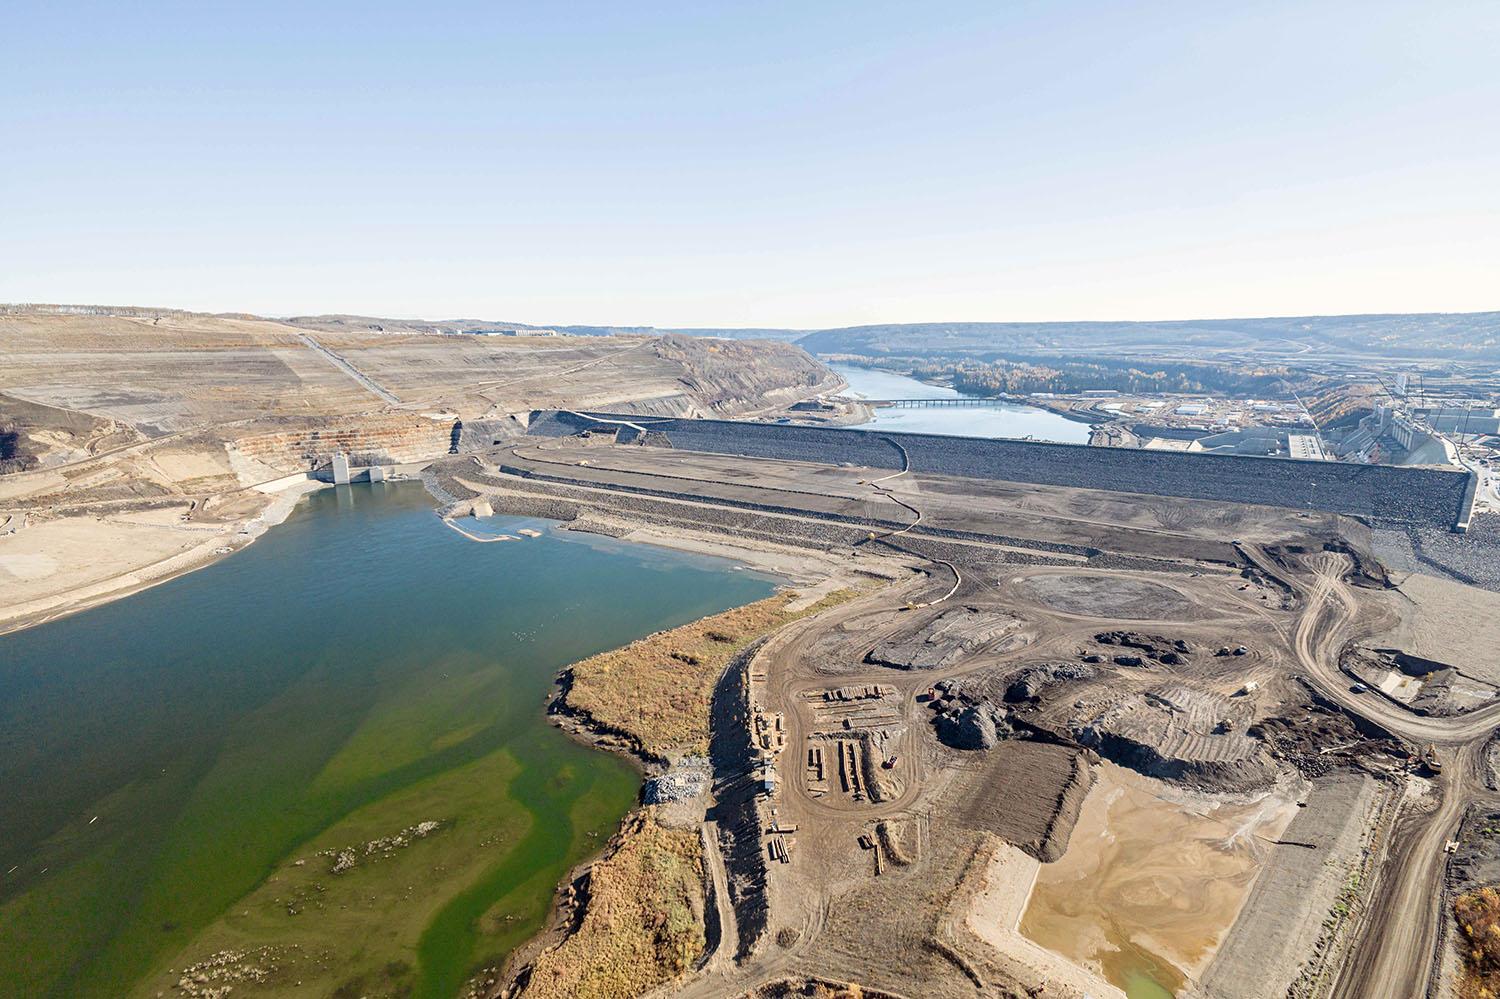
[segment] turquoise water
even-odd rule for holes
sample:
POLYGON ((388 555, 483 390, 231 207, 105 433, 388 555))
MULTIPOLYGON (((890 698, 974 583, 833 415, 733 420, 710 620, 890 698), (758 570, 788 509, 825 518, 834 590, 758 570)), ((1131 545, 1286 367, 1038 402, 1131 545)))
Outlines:
MULTIPOLYGON (((451 995, 473 967, 500 957, 539 924, 558 878, 601 843, 635 799, 638 775, 619 758, 580 747, 544 721, 543 704, 558 667, 640 636, 769 595, 772 583, 721 561, 561 531, 513 543, 475 544, 442 525, 420 485, 386 484, 325 490, 306 499, 285 524, 223 562, 122 600, 0 640, 0 873, 0 996, 119 996, 165 970, 176 954, 191 958, 200 935, 328 829, 354 820, 391 832, 428 816, 409 803, 451 811, 452 829, 420 847, 446 871, 472 871, 449 888, 437 877, 427 888, 430 914, 413 916, 405 936, 339 953, 338 911, 289 925, 334 942, 319 995, 378 972, 420 995, 451 995), (516 834, 478 859, 458 846, 479 822, 516 834), (459 795, 439 783, 468 772, 496 775, 494 785, 458 780, 459 795)), ((253 913, 237 934, 281 933, 273 919, 253 913)), ((495 534, 546 523, 495 517, 484 525, 495 534)), ((362 887, 377 903, 386 887, 373 867, 362 887)))
MULTIPOLYGON (((1045 410, 995 399, 984 407, 922 408, 880 408, 864 427, 891 431, 1001 438, 1023 438, 1066 443, 1088 443, 1089 426, 1045 410)), ((945 399, 972 398, 947 387, 931 385, 903 375, 845 364, 830 364, 850 385, 849 393, 858 397, 876 399, 945 399)))

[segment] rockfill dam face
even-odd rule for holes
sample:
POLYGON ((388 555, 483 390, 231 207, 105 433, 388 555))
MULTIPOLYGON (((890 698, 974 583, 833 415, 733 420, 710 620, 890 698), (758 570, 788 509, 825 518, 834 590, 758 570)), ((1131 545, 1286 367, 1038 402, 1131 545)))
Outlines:
POLYGON ((1252 504, 1346 515, 1377 522, 1461 530, 1468 522, 1474 494, 1473 473, 1459 469, 1373 465, 1251 456, 1194 454, 1031 441, 914 434, 703 419, 641 417, 624 414, 541 410, 530 413, 529 435, 563 438, 588 430, 618 435, 621 439, 702 452, 898 470, 903 467, 903 450, 912 472, 1057 486, 1252 504), (646 435, 608 421, 630 421, 646 429, 646 435))

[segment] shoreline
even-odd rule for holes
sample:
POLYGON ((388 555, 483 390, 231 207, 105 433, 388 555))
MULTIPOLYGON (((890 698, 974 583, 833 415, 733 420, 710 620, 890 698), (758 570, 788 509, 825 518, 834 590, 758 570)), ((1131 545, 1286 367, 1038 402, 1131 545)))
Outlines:
MULTIPOLYGON (((305 496, 337 486, 334 482, 310 477, 311 473, 293 473, 276 479, 251 484, 229 493, 215 494, 204 501, 255 492, 270 497, 270 502, 254 516, 222 523, 212 537, 197 545, 145 565, 130 568, 115 575, 33 599, 10 608, 0 607, 0 637, 32 628, 130 596, 207 567, 243 551, 273 528, 285 522, 305 496)), ((421 481, 410 473, 417 465, 398 466, 399 476, 383 481, 393 483, 421 481)), ((372 485, 362 481, 353 485, 372 485)))
MULTIPOLYGON (((568 702, 576 661, 555 671, 544 711, 548 722, 576 744, 623 759, 638 773, 637 800, 620 821, 613 836, 559 879, 542 926, 482 974, 496 983, 478 994, 489 997, 510 996, 546 955, 562 947, 580 933, 591 903, 587 878, 596 865, 624 848, 626 833, 645 811, 653 808, 670 828, 695 828, 705 837, 708 804, 703 795, 653 806, 643 800, 646 781, 671 771, 675 760, 655 755, 640 745, 629 732, 618 730, 568 702)), ((728 571, 748 570, 771 577, 777 593, 796 592, 786 609, 800 612, 850 582, 839 558, 801 548, 736 540, 620 516, 596 507, 571 520, 541 516, 553 524, 552 530, 614 538, 620 541, 728 561, 728 571)), ((477 544, 492 540, 464 530, 450 514, 479 500, 443 505, 443 498, 425 482, 437 505, 435 511, 446 526, 477 544)), ((705 848, 701 885, 706 905, 717 905, 712 863, 705 848)), ((717 954, 726 945, 722 940, 696 959, 695 966, 717 954)), ((496 501, 494 516, 537 516, 512 512, 496 501)), ((657 634, 667 634, 696 627, 703 617, 657 634)), ((752 649, 764 641, 764 636, 751 643, 752 649)), ((724 668, 733 669, 738 656, 724 668)))
MULTIPOLYGON (((564 666, 555 673, 546 709, 547 721, 570 739, 588 748, 626 759, 642 778, 637 801, 619 821, 615 835, 594 853, 583 859, 559 881, 542 928, 512 949, 494 974, 495 985, 483 994, 491 998, 523 994, 514 992, 518 984, 527 979, 539 961, 580 934, 593 899, 586 880, 596 864, 624 849, 629 830, 649 808, 669 828, 697 830, 700 838, 708 837, 708 811, 713 799, 712 788, 704 788, 691 797, 651 804, 644 801, 645 780, 670 772, 679 761, 651 753, 630 733, 596 719, 589 711, 568 703, 578 661, 564 666)), ((700 879, 705 908, 715 906, 717 889, 706 839, 702 840, 700 879)), ((639 643, 695 628, 701 623, 750 605, 744 604, 635 640, 639 643)), ((770 635, 762 635, 729 659, 714 686, 748 654, 761 646, 770 635)), ((726 946, 721 938, 695 957, 690 967, 700 967, 726 946)), ((815 584, 786 606, 801 609, 813 591, 821 591, 822 585, 815 584)), ((653 992, 685 980, 681 976, 666 979, 653 987, 653 992)), ((648 540, 625 537, 635 543, 651 544, 648 540)), ((714 940, 704 922, 705 939, 714 940)), ((678 549, 703 554, 691 546, 678 549)), ((786 592, 790 587, 778 587, 778 592, 786 592)))
MULTIPOLYGON (((302 497, 325 488, 332 488, 334 484, 310 479, 304 484, 294 484, 274 492, 275 498, 257 515, 246 520, 226 522, 214 536, 186 550, 106 578, 0 610, 0 637, 41 625, 125 598, 214 564, 248 547, 273 527, 283 523, 290 515, 302 497)), ((245 490, 258 490, 259 486, 247 486, 245 490)))
MULTIPOLYGON (((310 478, 287 483, 279 479, 244 487, 241 491, 256 491, 273 497, 263 511, 245 520, 226 522, 213 536, 185 550, 112 576, 21 603, 11 608, 0 608, 0 638, 123 599, 212 565, 243 551, 273 528, 285 522, 304 497, 336 486, 331 482, 310 478), (278 488, 266 488, 282 482, 278 488)), ((616 535, 623 540, 671 550, 728 559, 745 568, 782 578, 786 585, 808 585, 828 577, 808 564, 821 561, 804 552, 789 550, 783 553, 731 544, 643 524, 621 525, 627 529, 616 535)), ((441 516, 441 499, 428 491, 434 502, 434 508, 446 525, 477 544, 503 539, 474 536, 441 516)), ((561 520, 557 528, 587 533, 607 533, 561 520)), ((386 480, 390 482, 421 481, 414 477, 386 480)))

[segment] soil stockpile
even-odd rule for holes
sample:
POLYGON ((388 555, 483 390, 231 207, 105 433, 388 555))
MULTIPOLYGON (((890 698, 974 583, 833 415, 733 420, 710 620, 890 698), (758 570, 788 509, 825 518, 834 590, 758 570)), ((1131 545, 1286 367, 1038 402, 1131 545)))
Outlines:
POLYGON ((1074 725, 1073 734, 1081 744, 1095 748, 1105 757, 1146 775, 1211 790, 1248 790, 1270 785, 1276 772, 1260 741, 1246 734, 1249 706, 1206 691, 1172 683, 1124 698, 1095 717, 1074 725))
POLYGON ((990 832, 1046 863, 1062 856, 1093 779, 1081 753, 1058 745, 1014 740, 1001 743, 986 755, 985 769, 970 799, 958 807, 957 821, 968 828, 990 832))
POLYGON ((963 657, 976 654, 998 643, 1016 630, 1020 623, 1008 614, 965 607, 944 613, 913 633, 897 637, 877 644, 866 657, 868 662, 906 670, 941 669, 955 664, 963 657))

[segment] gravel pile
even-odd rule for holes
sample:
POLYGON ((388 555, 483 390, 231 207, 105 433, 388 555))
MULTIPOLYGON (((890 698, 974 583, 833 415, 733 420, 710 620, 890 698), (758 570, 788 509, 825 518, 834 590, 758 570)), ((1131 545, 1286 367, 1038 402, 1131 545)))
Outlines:
POLYGON ((1474 517, 1467 534, 1459 534, 1427 526, 1408 527, 1407 535, 1419 562, 1469 584, 1500 593, 1500 515, 1482 514, 1474 517))
POLYGON ((647 804, 659 804, 690 799, 699 795, 708 787, 712 777, 711 766, 708 758, 700 756, 682 758, 665 773, 647 779, 643 791, 643 801, 647 804))

